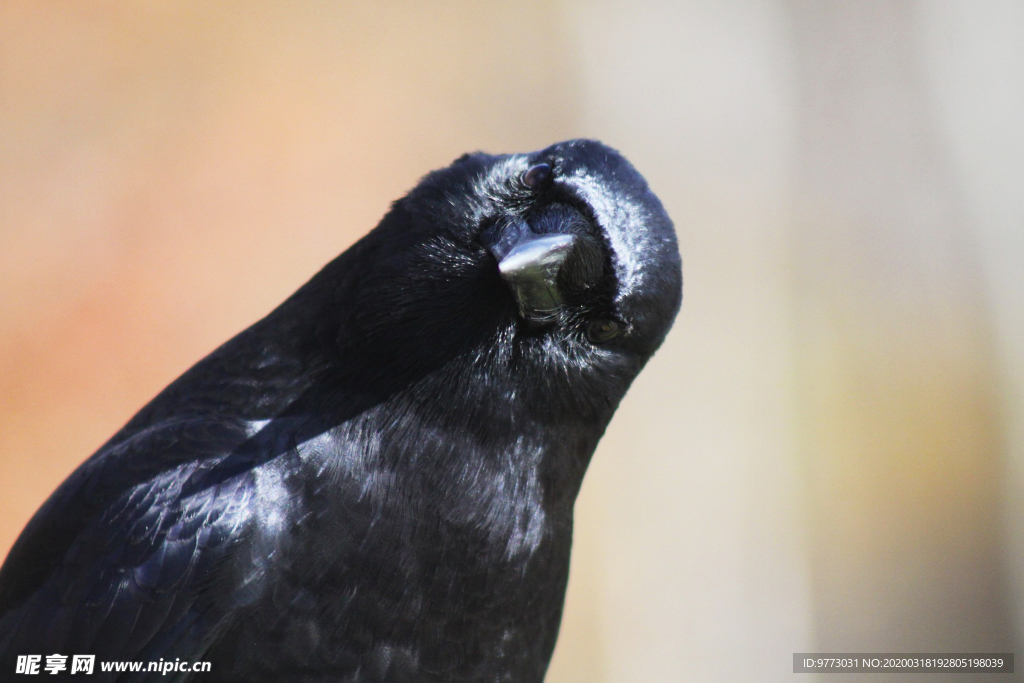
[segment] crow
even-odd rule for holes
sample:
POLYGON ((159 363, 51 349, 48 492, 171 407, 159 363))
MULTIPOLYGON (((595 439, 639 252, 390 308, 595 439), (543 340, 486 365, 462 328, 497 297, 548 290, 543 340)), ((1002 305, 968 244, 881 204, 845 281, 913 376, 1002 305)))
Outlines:
POLYGON ((89 681, 542 682, 556 641, 568 578, 574 502, 594 449, 630 384, 666 336, 683 298, 681 264, 673 224, 641 175, 616 151, 594 140, 572 140, 527 154, 467 154, 428 176, 391 208, 377 227, 326 266, 274 311, 211 353, 168 386, 62 483, 29 522, 0 570, 0 662, 5 680, 13 675, 18 655, 95 654, 95 661, 158 662, 162 673, 93 671, 89 681))

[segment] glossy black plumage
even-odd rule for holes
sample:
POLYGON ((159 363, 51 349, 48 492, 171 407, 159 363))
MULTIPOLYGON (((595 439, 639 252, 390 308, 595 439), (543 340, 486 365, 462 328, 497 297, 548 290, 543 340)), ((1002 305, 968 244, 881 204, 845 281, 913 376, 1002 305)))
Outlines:
MULTIPOLYGON (((0 671, 13 672, 17 654, 96 654, 98 660, 210 660, 211 674, 150 677, 164 681, 542 681, 557 635, 568 569, 573 504, 591 454, 629 384, 664 338, 681 303, 681 268, 672 224, 641 176, 615 151, 594 141, 569 141, 529 155, 467 155, 428 176, 387 214, 377 228, 332 262, 267 317, 236 336, 172 383, 63 483, 28 524, 0 571, 0 671), (557 311, 530 320, 497 269, 515 229, 530 237, 571 233, 574 246, 557 273, 557 311)), ((88 681, 113 680, 97 671, 88 681)))

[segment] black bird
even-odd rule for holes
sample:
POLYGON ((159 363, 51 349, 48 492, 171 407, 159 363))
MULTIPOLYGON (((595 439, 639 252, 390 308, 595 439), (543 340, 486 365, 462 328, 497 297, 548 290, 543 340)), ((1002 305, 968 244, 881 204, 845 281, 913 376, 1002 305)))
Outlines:
POLYGON ((681 265, 672 223, 640 174, 617 152, 595 141, 573 140, 530 154, 469 154, 427 176, 386 214, 379 225, 264 318, 210 354, 161 392, 63 483, 29 522, 0 570, 0 679, 14 678, 17 654, 95 654, 93 681, 542 682, 555 643, 568 575, 574 502, 590 458, 625 391, 668 332, 681 302, 681 265), (176 662, 169 674, 104 672, 99 664, 113 660, 176 662), (197 660, 211 663, 207 674, 184 670, 197 660))

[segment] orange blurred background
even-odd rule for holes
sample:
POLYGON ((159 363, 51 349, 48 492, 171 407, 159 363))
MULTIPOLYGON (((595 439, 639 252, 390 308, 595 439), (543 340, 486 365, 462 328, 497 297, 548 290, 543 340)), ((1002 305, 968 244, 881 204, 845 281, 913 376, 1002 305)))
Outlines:
POLYGON ((0 3, 0 547, 4 553, 34 511, 61 480, 163 386, 224 340, 260 317, 372 226, 420 176, 467 151, 528 151, 571 137, 595 137, 620 149, 645 174, 677 223, 686 281, 682 312, 666 344, 634 386, 601 444, 577 505, 577 537, 565 620, 549 682, 790 680, 793 651, 1012 651, 1024 634, 1024 14, 1018 1, 793 0, 485 2, 11 2, 0 3))

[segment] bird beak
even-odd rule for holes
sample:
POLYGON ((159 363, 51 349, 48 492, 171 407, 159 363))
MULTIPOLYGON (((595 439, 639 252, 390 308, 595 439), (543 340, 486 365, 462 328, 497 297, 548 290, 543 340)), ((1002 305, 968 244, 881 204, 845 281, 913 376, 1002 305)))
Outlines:
POLYGON ((508 252, 499 261, 499 273, 510 288, 516 300, 521 315, 527 320, 534 323, 552 322, 556 318, 562 299, 557 283, 558 274, 576 241, 576 236, 569 234, 535 235, 527 229, 508 252))
POLYGON ((535 233, 525 221, 517 220, 496 228, 482 236, 482 241, 498 261, 499 274, 510 289, 517 303, 520 315, 529 322, 541 324, 555 321, 563 298, 558 285, 559 273, 577 242, 577 235, 560 232, 535 233))

